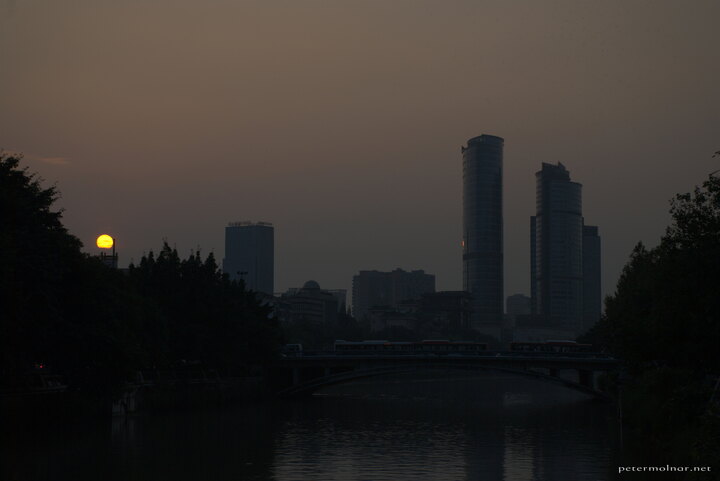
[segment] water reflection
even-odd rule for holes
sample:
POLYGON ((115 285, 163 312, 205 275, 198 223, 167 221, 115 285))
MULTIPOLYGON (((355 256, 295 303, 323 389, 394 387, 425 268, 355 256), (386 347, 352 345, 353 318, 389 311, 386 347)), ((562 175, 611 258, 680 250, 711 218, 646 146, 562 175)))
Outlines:
POLYGON ((197 480, 419 480, 501 480, 510 481, 567 479, 596 481, 612 479, 611 468, 615 463, 616 438, 612 406, 588 402, 583 396, 534 381, 521 380, 503 375, 459 375, 447 372, 432 372, 410 376, 386 377, 333 387, 308 400, 199 412, 180 412, 120 419, 100 425, 71 425, 59 423, 50 430, 38 427, 13 431, 11 448, 2 450, 0 478, 8 480, 48 479, 197 480))
POLYGON ((379 379, 338 386, 324 392, 325 396, 309 405, 298 404, 295 422, 286 426, 276 452, 277 479, 473 479, 504 480, 611 479, 610 466, 614 460, 615 439, 612 408, 589 402, 584 396, 546 386, 534 381, 519 381, 513 377, 493 375, 459 376, 453 373, 435 372, 417 376, 379 379), (311 437, 314 442, 309 446, 305 441, 311 437))

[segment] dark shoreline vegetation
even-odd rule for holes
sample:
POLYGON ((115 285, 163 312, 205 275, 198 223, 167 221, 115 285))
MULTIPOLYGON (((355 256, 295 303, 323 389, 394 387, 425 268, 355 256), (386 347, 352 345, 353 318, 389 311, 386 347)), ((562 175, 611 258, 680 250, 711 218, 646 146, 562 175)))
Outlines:
POLYGON ((678 194, 671 202, 672 222, 657 247, 648 250, 641 242, 636 246, 618 281, 616 293, 606 298, 604 316, 582 340, 612 353, 624 362, 624 370, 617 382, 624 422, 641 458, 657 465, 659 452, 664 461, 681 465, 703 465, 720 470, 720 177, 710 173, 709 178, 692 193, 678 194))
MULTIPOLYGON (((2 311, 0 338, 2 389, 22 384, 29 374, 40 367, 61 376, 71 392, 88 405, 109 405, 142 370, 181 370, 193 366, 227 379, 261 379, 264 367, 278 357, 283 342, 302 342, 311 347, 339 337, 362 338, 366 330, 349 316, 342 316, 333 332, 319 332, 316 326, 300 323, 283 333, 268 307, 242 285, 223 276, 212 253, 204 257, 197 251, 184 260, 166 242, 157 255, 151 252, 125 273, 107 267, 97 258, 81 252, 82 243, 61 224, 62 212, 51 209, 59 194, 55 187, 43 188, 38 177, 19 167, 21 157, 0 154, 0 304, 2 311)), ((641 440, 649 461, 662 452, 664 463, 720 466, 720 394, 717 390, 720 357, 720 179, 712 175, 693 193, 678 195, 671 204, 672 223, 658 246, 649 250, 641 244, 635 248, 613 295, 606 299, 606 313, 600 322, 582 339, 626 361, 623 373, 616 381, 629 436, 641 440)), ((395 337, 408 336, 412 333, 396 332, 395 337)))
POLYGON ((204 258, 197 251, 184 260, 166 242, 156 256, 152 251, 125 273, 108 267, 96 257, 81 252, 82 243, 69 233, 61 222, 62 212, 51 209, 59 194, 55 187, 43 188, 38 177, 19 167, 20 158, 3 155, 0 159, 0 201, 3 223, 0 238, 0 294, 3 313, 0 334, 3 389, 22 388, 33 373, 44 372, 60 375, 71 393, 88 405, 100 405, 109 408, 111 399, 118 399, 128 381, 134 381, 141 370, 173 372, 175 376, 192 366, 221 378, 242 379, 259 376, 267 363, 279 356, 282 336, 278 323, 270 317, 271 310, 239 282, 229 280, 219 269, 212 252, 204 258))

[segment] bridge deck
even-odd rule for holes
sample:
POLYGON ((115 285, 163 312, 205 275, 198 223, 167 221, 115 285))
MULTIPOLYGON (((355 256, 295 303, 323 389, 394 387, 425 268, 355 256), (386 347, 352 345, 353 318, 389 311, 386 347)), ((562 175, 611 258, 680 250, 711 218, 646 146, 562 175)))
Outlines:
POLYGON ((450 353, 446 354, 430 353, 390 353, 355 354, 324 352, 311 352, 284 358, 278 363, 287 367, 316 365, 321 366, 356 366, 360 364, 402 364, 424 362, 430 362, 440 364, 451 364, 511 366, 529 365, 533 367, 555 369, 564 369, 613 370, 619 367, 619 360, 598 354, 578 353, 524 353, 490 352, 466 354, 450 353))
POLYGON ((598 354, 580 353, 541 353, 491 352, 460 354, 454 353, 443 354, 431 353, 367 353, 357 354, 326 352, 308 352, 283 358, 275 365, 280 368, 293 371, 293 381, 291 386, 287 386, 278 393, 289 396, 306 395, 323 386, 345 382, 356 378, 403 372, 418 369, 460 369, 464 370, 485 369, 500 370, 559 384, 600 397, 608 396, 594 389, 594 373, 619 370, 620 362, 616 359, 598 354), (575 370, 578 375, 578 382, 561 378, 558 373, 565 370, 575 370), (312 377, 302 376, 302 372, 312 373, 312 377), (547 370, 548 374, 537 370, 547 370))

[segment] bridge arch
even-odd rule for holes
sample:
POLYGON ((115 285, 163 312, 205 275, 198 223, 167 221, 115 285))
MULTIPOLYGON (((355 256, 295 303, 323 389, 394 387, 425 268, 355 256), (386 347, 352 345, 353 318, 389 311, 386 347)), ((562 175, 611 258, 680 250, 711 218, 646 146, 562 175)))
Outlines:
POLYGON ((285 398, 307 396, 311 395, 319 389, 360 379, 392 374, 398 374, 435 369, 451 369, 469 371, 487 371, 502 372, 542 381, 568 388, 604 400, 611 400, 607 394, 586 385, 540 372, 529 370, 494 366, 439 363, 425 363, 382 366, 356 369, 349 371, 317 377, 281 390, 278 395, 285 398))

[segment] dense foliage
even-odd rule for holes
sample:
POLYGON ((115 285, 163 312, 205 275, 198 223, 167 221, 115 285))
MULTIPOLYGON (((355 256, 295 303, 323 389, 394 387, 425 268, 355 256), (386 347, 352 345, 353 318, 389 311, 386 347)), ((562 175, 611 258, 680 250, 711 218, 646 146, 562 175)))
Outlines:
POLYGON ((37 176, 20 167, 20 157, 0 154, 0 309, 0 345, 2 384, 15 384, 39 365, 64 377, 72 387, 92 395, 105 396, 115 390, 139 368, 170 366, 183 361, 197 361, 227 373, 245 373, 251 364, 260 364, 279 352, 280 338, 278 326, 268 318, 269 310, 241 284, 229 280, 221 274, 211 253, 204 261, 198 252, 181 261, 177 252, 165 245, 156 259, 152 252, 126 274, 106 266, 98 259, 81 252, 82 243, 61 224, 62 212, 51 208, 59 195, 55 187, 44 188, 37 176))
POLYGON ((161 322, 145 330, 148 352, 152 353, 152 365, 181 361, 200 361, 230 373, 236 373, 252 364, 262 363, 277 355, 281 340, 277 322, 271 319, 271 308, 262 304, 254 293, 246 290, 241 282, 231 281, 219 269, 211 252, 203 261, 199 252, 190 255, 187 259, 181 260, 176 250, 170 248, 166 242, 156 258, 153 252, 142 258, 138 266, 130 265, 128 276, 143 296, 153 300, 158 310, 161 322))
POLYGON ((616 293, 606 300, 606 316, 597 328, 603 340, 616 353, 634 366, 650 362, 660 362, 670 366, 710 372, 720 372, 720 358, 717 354, 720 327, 720 179, 712 177, 692 194, 678 195, 673 202, 671 210, 673 221, 658 247, 649 250, 641 244, 637 245, 619 280, 616 293))
POLYGON ((615 294, 607 298, 605 316, 589 335, 589 339, 600 344, 626 362, 627 380, 622 387, 626 404, 627 420, 655 449, 660 448, 684 461, 692 454, 698 463, 720 462, 720 424, 717 385, 720 368, 718 349, 720 342, 720 178, 712 176, 692 193, 677 195, 671 204, 672 223, 658 246, 650 250, 638 243, 619 280, 615 294))

